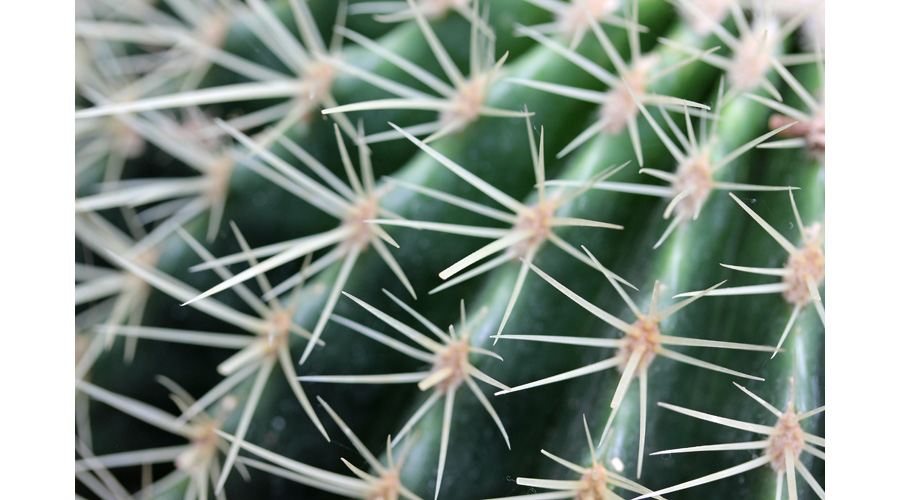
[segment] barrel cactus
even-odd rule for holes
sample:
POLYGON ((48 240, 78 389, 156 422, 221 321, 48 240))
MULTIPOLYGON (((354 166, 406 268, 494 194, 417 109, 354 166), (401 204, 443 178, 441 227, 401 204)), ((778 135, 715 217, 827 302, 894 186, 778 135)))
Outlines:
POLYGON ((131 1, 79 0, 76 4, 76 495, 86 498, 318 498, 409 499, 824 498, 824 71, 823 2, 659 0, 311 0, 131 1))

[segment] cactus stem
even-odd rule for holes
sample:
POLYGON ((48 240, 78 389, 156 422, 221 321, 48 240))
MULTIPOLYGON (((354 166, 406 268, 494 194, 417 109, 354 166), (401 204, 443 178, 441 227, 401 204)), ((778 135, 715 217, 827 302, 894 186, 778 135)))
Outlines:
POLYGON ((76 0, 75 157, 75 496, 98 499, 272 497, 300 487, 302 495, 380 500, 507 497, 520 500, 619 500, 681 495, 695 485, 712 497, 824 499, 824 329, 824 224, 821 220, 825 132, 823 39, 809 46, 801 33, 822 12, 821 0, 647 0, 76 0), (784 351, 795 358, 792 392, 775 406, 736 383, 748 398, 718 382, 785 378, 790 365, 764 359, 784 351), (356 293, 381 278, 407 289, 473 293, 478 303, 427 299, 419 305, 356 293), (763 211, 740 192, 785 190, 790 202, 763 211), (703 437, 657 453, 661 429, 703 437), (692 399, 659 403, 659 394, 677 398, 694 379, 712 382, 692 399), (592 426, 566 418, 565 410, 599 405, 592 426), (684 294, 698 283, 712 284, 734 272, 761 275, 684 294), (740 343, 759 331, 780 335, 771 346, 740 343), (372 428, 351 430, 335 410, 357 412, 354 419, 372 428), (704 295, 764 295, 731 300, 694 302, 704 295), (634 153, 639 167, 612 179, 634 153), (625 232, 623 219, 600 222, 604 212, 634 219, 625 232), (524 455, 510 453, 512 440, 535 448, 524 455), (814 193, 798 210, 793 189, 814 193), (181 379, 199 392, 196 399, 173 381, 181 379), (603 265, 641 282, 641 291, 603 265), (495 351, 499 338, 523 342, 495 351), (798 372, 812 384, 793 391, 798 372), (604 265, 587 249, 602 245, 604 265), (387 400, 372 391, 404 390, 387 400), (494 405, 491 395, 519 393, 494 405), (736 302, 752 315, 736 319, 736 302), (747 436, 716 441, 726 431, 747 436), (366 447, 381 438, 379 455, 366 447), (386 425, 393 435, 370 435, 386 425), (659 492, 638 484, 652 479, 659 492))

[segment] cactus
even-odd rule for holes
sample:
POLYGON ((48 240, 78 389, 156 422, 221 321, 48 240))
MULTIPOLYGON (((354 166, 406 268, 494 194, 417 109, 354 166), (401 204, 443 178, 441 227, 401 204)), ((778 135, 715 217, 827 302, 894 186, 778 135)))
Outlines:
POLYGON ((76 494, 85 498, 579 498, 824 498, 824 100, 824 43, 808 27, 825 3, 797 6, 687 0, 574 0, 388 1, 262 0, 123 2, 80 0, 76 4, 76 494))

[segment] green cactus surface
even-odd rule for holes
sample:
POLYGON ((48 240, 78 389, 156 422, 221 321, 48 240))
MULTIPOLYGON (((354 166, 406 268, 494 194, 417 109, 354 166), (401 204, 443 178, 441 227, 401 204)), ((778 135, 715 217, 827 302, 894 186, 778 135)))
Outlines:
POLYGON ((76 277, 75 494, 89 499, 564 499, 825 499, 825 363, 824 254, 825 142, 823 2, 710 0, 76 0, 76 277))

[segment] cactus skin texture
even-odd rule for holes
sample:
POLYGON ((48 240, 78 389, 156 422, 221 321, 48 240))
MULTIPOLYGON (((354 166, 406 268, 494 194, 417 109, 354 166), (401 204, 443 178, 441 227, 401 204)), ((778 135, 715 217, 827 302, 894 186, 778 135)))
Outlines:
POLYGON ((76 494, 86 498, 435 498, 448 499, 653 497, 726 499, 824 498, 824 411, 824 348, 824 196, 824 44, 797 27, 820 8, 722 2, 721 17, 700 13, 699 0, 587 2, 484 0, 480 2, 187 1, 125 2, 117 9, 102 1, 79 0, 76 12, 76 494), (494 268, 434 294, 446 270, 470 254, 478 255, 448 280, 496 258, 494 268), (643 356, 627 362, 637 343, 623 347, 635 324, 644 328, 643 356), (535 231, 492 252, 475 252, 524 228, 535 231), (558 192, 572 199, 546 216, 539 207, 558 192), (311 276, 273 298, 269 290, 311 269, 311 276), (724 284, 669 315, 667 308, 725 280, 724 284), (729 450, 679 452, 685 447, 748 442, 729 450), (422 78, 397 68, 397 56, 435 76, 422 78), (727 469, 735 473, 684 489, 674 487, 727 469), (798 427, 776 422, 790 410, 802 418, 798 427), (784 267, 812 246, 797 274, 784 267), (475 74, 494 82, 483 89, 466 79, 475 74), (406 131, 434 121, 412 141, 406 131), (710 415, 748 424, 717 425, 710 415), (626 165, 595 185, 601 171, 626 165), (601 12, 600 22, 586 22, 586 12, 601 12), (759 27, 768 26, 766 38, 751 38, 759 27), (290 242, 267 253, 251 250, 290 242), (269 267, 266 259, 293 252, 269 267), (241 120, 267 113, 251 126, 241 120), (608 115, 623 113, 618 127, 608 115))

